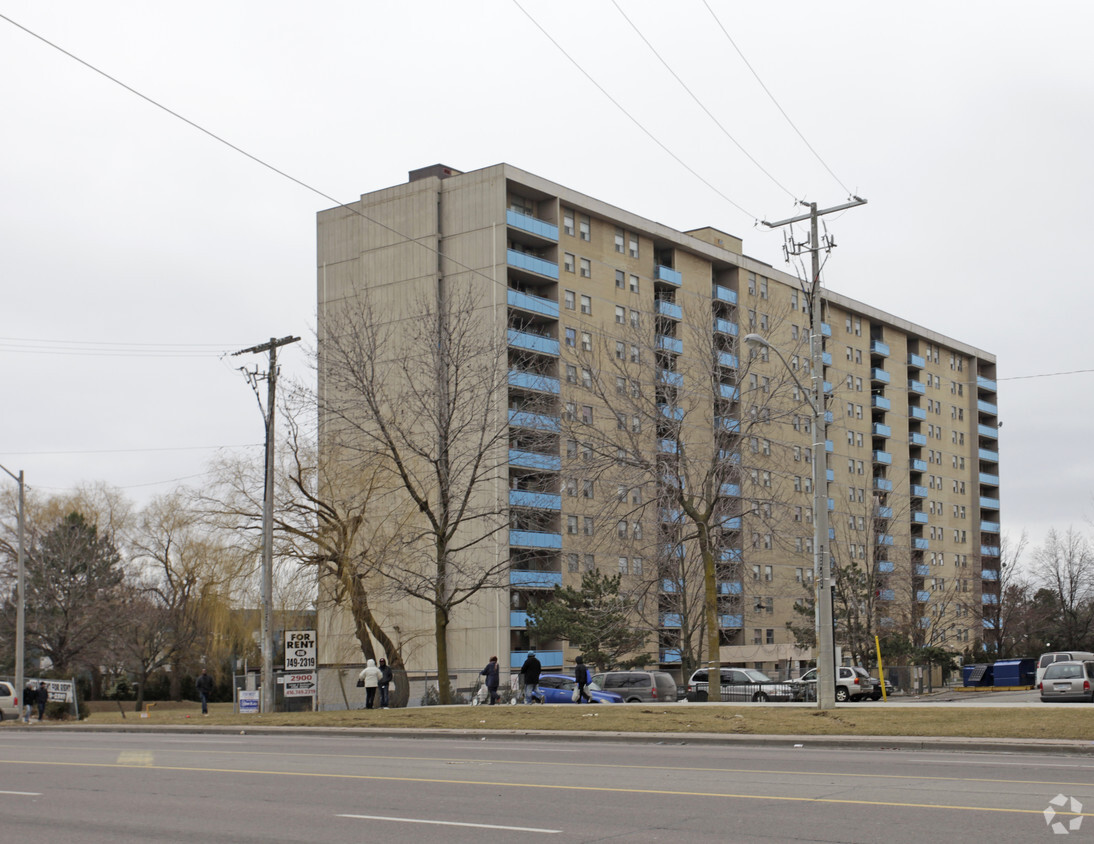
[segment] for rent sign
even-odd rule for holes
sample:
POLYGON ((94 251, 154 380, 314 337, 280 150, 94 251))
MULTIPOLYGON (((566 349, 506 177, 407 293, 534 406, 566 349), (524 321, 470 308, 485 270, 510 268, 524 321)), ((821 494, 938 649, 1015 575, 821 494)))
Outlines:
POLYGON ((284 668, 287 672, 302 671, 315 671, 317 667, 317 632, 313 630, 299 630, 295 631, 285 631, 285 661, 284 668))
POLYGON ((284 697, 315 697, 317 689, 317 673, 295 673, 285 675, 279 679, 284 685, 284 697))

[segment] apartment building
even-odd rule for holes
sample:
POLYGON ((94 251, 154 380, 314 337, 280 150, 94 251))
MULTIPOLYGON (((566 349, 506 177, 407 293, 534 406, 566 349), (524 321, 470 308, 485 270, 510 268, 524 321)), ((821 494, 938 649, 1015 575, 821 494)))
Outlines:
MULTIPOLYGON (((412 172, 407 183, 365 194, 358 203, 321 212, 318 218, 320 390, 329 372, 323 341, 365 297, 395 338, 435 303, 459 295, 473 303, 462 317, 502 350, 480 362, 495 372, 497 437, 488 440, 486 462, 497 469, 471 497, 499 520, 484 541, 469 543, 462 565, 496 574, 449 618, 448 668, 480 666, 490 654, 516 669, 533 647, 547 669, 573 663, 567 642, 535 640, 526 627, 528 609, 561 585, 578 586, 587 570, 619 575, 633 609, 633 625, 648 631, 650 663, 671 669, 706 656, 713 620, 702 611, 709 586, 717 596, 716 630, 721 661, 796 676, 813 654, 808 642, 814 577, 812 464, 816 456, 810 399, 810 292, 799 279, 745 255, 742 240, 713 228, 681 232, 502 163, 469 174, 439 165, 412 172), (775 349, 749 348, 740 338, 760 333, 775 349)), ((1000 511, 994 355, 823 288, 823 355, 826 420, 827 497, 837 645, 852 653, 876 633, 964 651, 992 638, 998 604, 1000 511)), ((431 606, 408 598, 373 605, 379 623, 398 634, 408 669, 434 670, 431 606)), ((325 599, 320 608, 320 663, 333 666, 361 653, 345 603, 325 599)), ((372 517, 389 522, 406 507, 394 486, 372 517)))

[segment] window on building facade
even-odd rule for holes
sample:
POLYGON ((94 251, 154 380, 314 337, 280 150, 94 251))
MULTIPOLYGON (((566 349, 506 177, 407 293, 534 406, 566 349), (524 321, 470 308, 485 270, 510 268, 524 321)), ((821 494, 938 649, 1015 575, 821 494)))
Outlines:
POLYGON ((564 290, 564 307, 569 310, 575 310, 575 292, 570 290, 564 290))
POLYGON ((629 247, 628 251, 631 258, 639 258, 639 239, 637 234, 633 232, 629 234, 628 241, 629 247))
POLYGON ((565 234, 572 236, 575 234, 575 228, 574 223, 575 219, 574 210, 567 208, 563 208, 563 230, 565 234))
POLYGON ((589 259, 585 258, 580 258, 580 274, 582 277, 589 278, 591 277, 591 263, 589 259))
POLYGON ((591 225, 589 217, 582 214, 579 218, 579 231, 580 239, 586 241, 591 241, 591 225))
POLYGON ((563 267, 566 272, 573 273, 575 272, 575 256, 570 253, 564 253, 563 267))
POLYGON ((614 246, 617 253, 623 254, 625 251, 625 237, 624 230, 618 227, 615 229, 614 242, 614 246))

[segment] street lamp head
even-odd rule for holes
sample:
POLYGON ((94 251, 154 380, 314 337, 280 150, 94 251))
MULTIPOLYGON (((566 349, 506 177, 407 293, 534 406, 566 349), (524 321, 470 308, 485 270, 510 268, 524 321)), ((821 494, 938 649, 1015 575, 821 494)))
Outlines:
POLYGON ((771 344, 763 336, 753 333, 749 333, 743 338, 745 343, 754 347, 762 347, 769 348, 771 344))

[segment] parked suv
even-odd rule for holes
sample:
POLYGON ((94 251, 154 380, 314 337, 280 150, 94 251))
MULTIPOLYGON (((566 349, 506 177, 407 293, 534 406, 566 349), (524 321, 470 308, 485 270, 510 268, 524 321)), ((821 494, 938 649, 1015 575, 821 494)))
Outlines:
POLYGON ((7 718, 18 720, 20 716, 20 709, 15 691, 12 685, 8 682, 0 681, 0 720, 7 718))
POLYGON ((708 673, 707 669, 699 669, 692 674, 687 685, 689 696, 707 692, 707 700, 764 702, 771 701, 789 701, 797 699, 797 689, 794 685, 774 681, 759 670, 743 668, 720 668, 720 694, 717 699, 709 693, 708 673))
POLYGON ((606 691, 617 693, 623 697, 624 702, 675 702, 677 698, 677 688, 674 680, 669 673, 661 671, 632 671, 610 671, 594 675, 591 681, 606 691))
MULTIPOLYGON (((838 666, 836 677, 835 699, 839 702, 856 701, 867 698, 880 699, 882 695, 880 687, 874 679, 861 667, 838 666)), ((795 681, 805 686, 807 699, 816 700, 817 668, 812 668, 795 681)))

